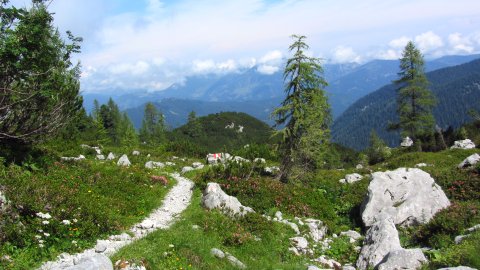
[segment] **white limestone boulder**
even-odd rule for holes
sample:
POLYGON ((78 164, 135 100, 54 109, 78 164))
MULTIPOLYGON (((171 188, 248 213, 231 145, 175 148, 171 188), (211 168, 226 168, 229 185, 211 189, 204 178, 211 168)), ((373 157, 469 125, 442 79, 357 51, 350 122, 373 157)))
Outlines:
POLYGON ((149 161, 147 163, 146 161, 145 168, 149 169, 162 168, 166 167, 165 166, 165 164, 161 162, 149 161))
POLYGON ((451 146, 451 149, 474 149, 476 147, 474 143, 469 139, 467 139, 463 140, 455 141, 453 146, 451 146))
POLYGON ((110 160, 108 161, 113 160, 116 158, 114 154, 111 152, 110 152, 107 157, 106 160, 110 160))
POLYGON ((97 253, 95 254, 90 256, 86 256, 80 259, 74 266, 69 266, 71 267, 64 268, 64 270, 113 270, 113 265, 109 258, 105 255, 97 253))
POLYGON ((309 231, 308 235, 310 236, 312 240, 316 243, 322 240, 325 236, 327 232, 327 226, 323 224, 324 223, 320 220, 314 219, 305 219, 304 222, 307 227, 308 227, 309 231))
POLYGON ((468 167, 473 166, 479 162, 480 162, 480 155, 476 153, 471 155, 461 162, 458 166, 458 168, 464 168, 468 167))
POLYGON ((121 156, 117 162, 117 163, 118 166, 122 166, 127 167, 131 165, 131 162, 129 160, 127 155, 125 154, 121 156))
POLYGON ((363 177, 363 176, 357 173, 352 173, 354 174, 347 174, 345 177, 345 181, 349 184, 360 181, 363 177))
POLYGON ((358 269, 363 270, 376 267, 384 258, 388 254, 392 251, 401 250, 400 240, 393 219, 384 215, 383 215, 382 219, 380 219, 371 226, 367 232, 364 240, 364 244, 362 248, 356 265, 358 269))
POLYGON ((413 144, 414 143, 412 139, 407 136, 408 137, 405 137, 402 141, 400 145, 402 146, 400 147, 411 147, 413 144))
POLYGON ((254 212, 252 208, 242 205, 236 197, 230 196, 223 191, 218 183, 208 183, 202 197, 202 204, 205 208, 210 209, 220 209, 224 213, 231 216, 239 215, 242 216, 249 212, 254 212))
POLYGON ((423 265, 421 264, 427 263, 427 260, 423 253, 420 249, 402 249, 389 252, 387 255, 377 267, 378 270, 404 269, 418 269, 423 265))
POLYGON ((378 172, 372 173, 372 179, 369 185, 367 197, 362 208, 362 219, 366 227, 372 226, 378 219, 378 217, 384 214, 393 218, 394 224, 399 224, 403 226, 407 226, 415 224, 422 224, 427 222, 440 210, 449 206, 450 202, 443 191, 429 174, 417 168, 400 168, 394 171, 378 172))

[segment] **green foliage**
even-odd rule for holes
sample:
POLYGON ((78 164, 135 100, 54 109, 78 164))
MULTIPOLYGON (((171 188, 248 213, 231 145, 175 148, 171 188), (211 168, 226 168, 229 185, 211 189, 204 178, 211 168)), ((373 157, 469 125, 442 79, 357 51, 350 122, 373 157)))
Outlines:
POLYGON ((144 143, 155 145, 160 143, 165 140, 165 133, 166 129, 163 114, 157 111, 156 106, 150 102, 145 105, 144 117, 142 121, 142 125, 140 129, 140 140, 144 143))
POLYGON ((55 133, 70 121, 81 107, 82 101, 79 91, 80 86, 79 82, 80 66, 71 63, 71 55, 79 52, 81 39, 67 32, 68 42, 63 40, 53 24, 53 15, 49 13, 43 1, 33 1, 31 9, 10 7, 7 1, 1 1, 0 6, 0 15, 1 19, 0 30, 0 141, 12 144, 30 144, 48 139, 50 135, 55 133))
POLYGON ((277 127, 285 124, 285 128, 280 132, 284 135, 279 148, 282 157, 280 178, 283 182, 287 182, 289 178, 297 178, 322 166, 324 161, 324 157, 328 149, 330 135, 329 126, 332 120, 330 113, 330 109, 324 89, 328 85, 322 76, 323 70, 320 63, 320 59, 306 56, 305 52, 309 47, 304 41, 306 36, 291 36, 295 41, 289 48, 294 54, 287 62, 284 72, 285 88, 286 97, 281 106, 275 109, 272 114, 275 118, 277 127))
POLYGON ((45 259, 52 259, 61 252, 77 252, 92 245, 99 238, 125 230, 143 218, 153 209, 158 206, 167 190, 162 184, 152 182, 142 167, 120 168, 114 163, 106 162, 102 164, 87 161, 79 163, 48 161, 42 155, 24 162, 22 167, 15 165, 4 166, 0 163, 0 184, 10 203, 8 211, 0 213, 0 253, 11 256, 13 264, 7 266, 0 262, 0 268, 5 267, 9 269, 31 269, 45 259), (38 213, 49 213, 52 218, 41 218, 38 213))
POLYGON ((429 223, 422 225, 414 232, 413 237, 416 242, 435 248, 445 248, 455 243, 453 241, 455 236, 462 234, 464 230, 472 226, 480 223, 480 203, 473 201, 461 202, 454 203, 449 207, 437 213, 429 223))
POLYGON ((370 137, 370 146, 366 149, 366 153, 368 157, 368 163, 370 164, 374 164, 382 162, 391 155, 391 149, 387 147, 384 141, 379 137, 378 136, 375 131, 372 130, 370 137))
POLYGON ((148 269, 156 270, 171 269, 235 269, 226 259, 218 259, 210 254, 211 248, 217 248, 231 254, 247 265, 249 269, 297 269, 307 263, 306 259, 294 255, 288 250, 289 244, 289 237, 293 237, 293 231, 286 225, 268 221, 259 214, 252 213, 240 218, 232 219, 216 210, 208 211, 201 208, 201 192, 196 190, 191 204, 183 214, 181 219, 168 230, 158 230, 124 248, 118 253, 113 256, 112 261, 123 259, 130 261, 144 261, 148 269), (193 229, 192 225, 197 225, 199 229, 193 229))
POLYGON ((480 260, 478 256, 478 252, 480 249, 480 232, 475 232, 467 238, 457 245, 452 245, 445 249, 441 250, 434 250, 427 253, 430 262, 427 269, 436 269, 460 265, 468 266, 476 268, 480 268, 480 260))
POLYGON ((260 144, 252 143, 254 144, 249 144, 233 152, 234 157, 235 156, 240 156, 244 158, 248 159, 252 161, 256 159, 257 158, 263 158, 267 160, 276 161, 278 160, 278 156, 276 152, 270 145, 264 144, 260 144))
POLYGON ((248 144, 263 144, 268 143, 272 140, 271 135, 273 130, 265 123, 245 113, 229 112, 223 112, 221 113, 211 114, 207 116, 196 118, 194 124, 201 127, 200 131, 198 136, 192 136, 192 121, 183 126, 176 129, 169 135, 169 139, 175 142, 180 141, 189 141, 199 147, 199 149, 206 149, 202 157, 209 153, 231 152, 242 148, 248 144), (227 125, 234 123, 233 128, 226 128, 227 125), (243 132, 239 132, 239 126, 243 126, 243 132))
POLYGON ((358 253, 355 249, 355 245, 351 244, 348 237, 342 236, 334 239, 332 243, 330 243, 330 248, 325 253, 328 257, 334 259, 342 264, 354 262, 358 259, 358 253))

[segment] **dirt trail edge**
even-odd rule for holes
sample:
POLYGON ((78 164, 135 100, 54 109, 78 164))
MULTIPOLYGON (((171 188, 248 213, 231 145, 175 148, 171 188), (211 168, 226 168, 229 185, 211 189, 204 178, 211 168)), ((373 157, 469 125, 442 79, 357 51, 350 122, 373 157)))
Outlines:
POLYGON ((194 183, 190 180, 181 176, 177 173, 170 175, 178 182, 168 193, 163 201, 162 206, 154 211, 145 219, 131 228, 128 233, 124 233, 119 235, 113 235, 103 240, 98 240, 95 247, 73 255, 65 253, 59 255, 55 261, 45 262, 38 270, 43 270, 78 269, 75 267, 83 261, 90 259, 95 260, 101 253, 107 256, 111 256, 121 248, 131 243, 136 240, 144 237, 148 234, 158 229, 168 229, 175 221, 176 217, 180 214, 187 208, 191 201, 194 183))

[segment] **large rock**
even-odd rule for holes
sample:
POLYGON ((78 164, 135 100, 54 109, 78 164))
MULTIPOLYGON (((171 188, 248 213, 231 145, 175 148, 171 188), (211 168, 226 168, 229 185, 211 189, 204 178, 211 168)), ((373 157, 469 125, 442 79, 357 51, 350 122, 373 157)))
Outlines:
POLYGON ((181 173, 182 174, 184 174, 191 171, 195 170, 194 168, 189 166, 186 166, 182 168, 181 173))
POLYGON ((387 215, 393 218, 394 224, 400 224, 406 226, 414 224, 419 224, 428 222, 438 211, 449 206, 450 202, 440 187, 435 182, 428 173, 416 168, 412 169, 400 168, 394 171, 380 172, 376 172, 372 174, 372 180, 369 185, 367 197, 364 202, 362 216, 363 222, 367 227, 371 226, 377 221, 379 216, 387 215))
POLYGON ((402 249, 397 229, 396 229, 393 218, 383 215, 383 218, 379 220, 370 227, 366 234, 363 246, 356 264, 358 269, 362 270, 370 268, 375 268, 384 258, 388 254, 393 251, 402 249))
POLYGON ((249 212, 254 212, 252 208, 244 206, 239 202, 237 198, 227 195, 221 188, 219 184, 215 183, 208 183, 206 188, 203 194, 202 200, 202 204, 205 208, 210 209, 219 209, 226 214, 233 216, 238 215, 242 216, 249 212))
POLYGON ((82 258, 78 261, 78 263, 73 266, 65 268, 65 270, 113 270, 113 265, 109 258, 105 255, 97 253, 91 256, 86 256, 82 258))
POLYGON ((131 164, 126 154, 124 154, 124 156, 123 154, 117 162, 117 165, 120 166, 127 166, 127 167, 131 165, 131 164))
POLYGON ((472 166, 476 164, 480 161, 480 155, 476 153, 468 157, 464 160, 458 165, 458 168, 463 168, 472 166))
POLYGON ((475 148, 475 144, 469 139, 464 139, 466 140, 455 141, 453 146, 451 146, 451 149, 471 149, 475 148))
POLYGON ((150 169, 161 168, 165 167, 165 164, 161 162, 150 161, 146 162, 145 167, 145 168, 150 169))
POLYGON ((389 253, 387 255, 377 267, 378 270, 403 269, 416 269, 420 268, 423 264, 427 262, 427 260, 424 255, 421 249, 404 249, 400 250, 396 250, 389 253))

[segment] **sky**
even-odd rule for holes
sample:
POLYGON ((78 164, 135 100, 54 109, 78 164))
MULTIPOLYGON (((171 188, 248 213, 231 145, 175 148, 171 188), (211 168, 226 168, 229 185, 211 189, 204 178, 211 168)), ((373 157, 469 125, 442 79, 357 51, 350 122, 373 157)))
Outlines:
MULTIPOLYGON (((207 74, 222 74, 252 68, 263 74, 272 74, 282 70, 284 60, 289 57, 288 46, 292 43, 291 34, 306 35, 311 56, 322 58, 324 63, 363 63, 373 59, 398 59, 406 43, 411 39, 428 59, 448 55, 460 55, 480 53, 480 0, 269 0, 52 0, 48 9, 56 14, 54 24, 63 32, 69 30, 83 38, 82 52, 74 57, 82 66, 81 89, 86 92, 147 90, 160 91, 175 83, 183 83, 188 76, 207 74)), ((26 0, 11 0, 12 5, 25 6, 30 2, 26 0)))

